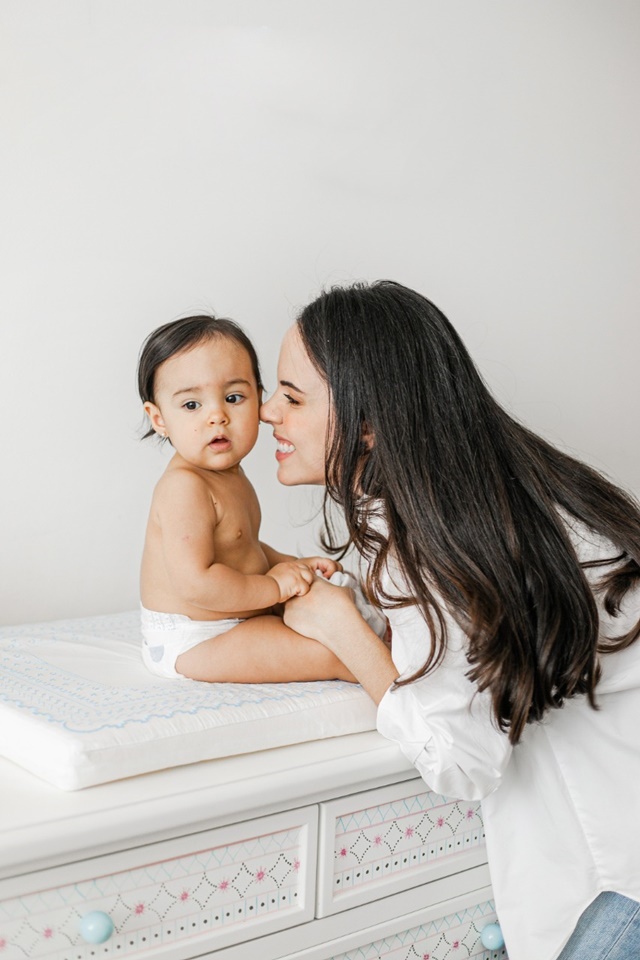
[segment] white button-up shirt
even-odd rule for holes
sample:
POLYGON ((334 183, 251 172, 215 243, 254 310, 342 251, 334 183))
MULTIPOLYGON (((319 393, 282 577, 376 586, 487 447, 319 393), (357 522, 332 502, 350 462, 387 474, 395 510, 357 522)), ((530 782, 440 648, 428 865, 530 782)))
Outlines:
MULTIPOLYGON (((450 797, 481 800, 496 907, 510 960, 555 960, 584 910, 601 891, 611 890, 640 901, 640 639, 625 650, 602 657, 602 677, 595 692, 600 710, 594 711, 583 696, 568 700, 562 709, 550 710, 542 722, 527 725, 521 741, 514 748, 492 719, 490 698, 467 679, 466 636, 447 612, 448 648, 444 661, 430 675, 404 687, 388 690, 378 707, 378 731, 397 742, 432 790, 450 797)), ((423 665, 429 648, 427 628, 417 606, 387 611, 392 628, 392 655, 397 669, 406 677, 423 665)), ((617 556, 615 547, 575 521, 565 518, 580 562, 617 556)), ((599 604, 602 636, 620 636, 640 618, 640 588, 626 596, 620 616, 612 619, 599 604)), ((585 573, 593 583, 612 567, 586 568, 585 573)), ((401 580, 390 564, 387 586, 392 590, 401 580)))

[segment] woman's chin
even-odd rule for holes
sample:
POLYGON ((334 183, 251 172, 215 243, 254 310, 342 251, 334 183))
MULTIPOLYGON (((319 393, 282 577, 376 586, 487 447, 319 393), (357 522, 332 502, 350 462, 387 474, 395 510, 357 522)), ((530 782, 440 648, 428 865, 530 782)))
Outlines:
POLYGON ((288 468, 287 463, 279 462, 277 470, 277 478, 280 484, 288 486, 291 485, 296 485, 301 482, 295 476, 295 472, 288 468))
POLYGON ((285 486, 308 485, 324 485, 324 476, 319 474, 315 471, 307 471, 295 469, 294 465, 285 461, 278 464, 277 475, 278 482, 285 486))

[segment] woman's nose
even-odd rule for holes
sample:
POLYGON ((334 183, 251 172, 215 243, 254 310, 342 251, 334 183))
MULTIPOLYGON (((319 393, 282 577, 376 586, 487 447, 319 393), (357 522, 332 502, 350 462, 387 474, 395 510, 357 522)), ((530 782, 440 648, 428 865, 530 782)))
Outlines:
POLYGON ((272 424, 278 421, 277 407, 273 397, 271 397, 261 405, 259 413, 260 418, 263 422, 272 424))

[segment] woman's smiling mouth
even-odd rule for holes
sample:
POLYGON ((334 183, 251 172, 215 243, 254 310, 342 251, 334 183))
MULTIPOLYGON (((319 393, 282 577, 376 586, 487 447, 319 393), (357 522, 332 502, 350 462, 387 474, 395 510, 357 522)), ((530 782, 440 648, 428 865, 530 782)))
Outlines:
POLYGON ((274 436, 277 442, 276 459, 282 460, 295 451, 295 446, 289 442, 282 439, 277 436, 274 436))

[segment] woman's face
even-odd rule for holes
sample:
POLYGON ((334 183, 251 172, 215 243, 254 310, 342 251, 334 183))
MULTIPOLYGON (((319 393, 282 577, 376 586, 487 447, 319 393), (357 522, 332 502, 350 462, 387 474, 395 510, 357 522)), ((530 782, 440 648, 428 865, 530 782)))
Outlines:
POLYGON ((293 326, 285 335, 281 349, 278 364, 278 386, 272 397, 262 405, 260 413, 261 419, 272 426, 277 444, 278 480, 285 485, 310 484, 325 484, 325 466, 330 405, 328 388, 311 362, 302 343, 297 326, 293 326))

